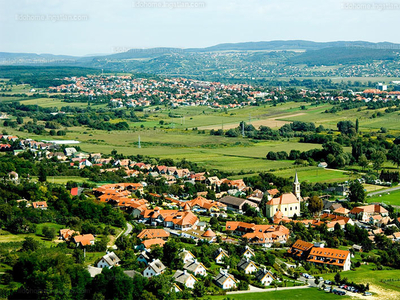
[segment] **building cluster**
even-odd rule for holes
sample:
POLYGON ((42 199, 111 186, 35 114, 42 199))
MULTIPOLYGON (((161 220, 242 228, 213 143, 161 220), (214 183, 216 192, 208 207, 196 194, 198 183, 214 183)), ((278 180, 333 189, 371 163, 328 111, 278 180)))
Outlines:
POLYGON ((49 88, 48 91, 52 93, 66 93, 78 96, 87 96, 90 101, 100 96, 111 96, 110 105, 114 107, 144 107, 157 104, 168 103, 174 107, 183 106, 211 106, 217 108, 232 108, 249 105, 258 101, 270 101, 271 93, 255 90, 252 86, 245 84, 226 84, 218 82, 210 82, 184 78, 164 79, 155 79, 133 78, 129 76, 113 76, 93 75, 85 77, 67 77, 63 79, 73 83, 67 84, 62 84, 58 86, 49 88), (228 104, 221 104, 221 101, 228 98, 234 99, 228 104))

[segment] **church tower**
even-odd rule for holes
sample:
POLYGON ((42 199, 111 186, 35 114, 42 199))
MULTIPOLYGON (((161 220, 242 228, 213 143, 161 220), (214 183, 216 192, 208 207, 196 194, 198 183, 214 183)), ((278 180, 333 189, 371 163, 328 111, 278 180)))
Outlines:
POLYGON ((300 181, 299 183, 297 172, 296 172, 293 184, 293 193, 300 202, 301 197, 300 188, 300 181))

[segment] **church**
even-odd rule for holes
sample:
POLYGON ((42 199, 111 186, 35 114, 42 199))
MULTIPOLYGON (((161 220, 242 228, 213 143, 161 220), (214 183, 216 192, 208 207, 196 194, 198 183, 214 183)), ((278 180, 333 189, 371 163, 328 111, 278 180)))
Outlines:
POLYGON ((266 209, 265 207, 266 214, 268 218, 272 218, 279 210, 284 217, 292 218, 295 214, 300 217, 300 204, 301 200, 300 187, 300 183, 298 179, 297 172, 293 184, 293 189, 292 193, 285 193, 278 197, 270 200, 266 203, 266 209))

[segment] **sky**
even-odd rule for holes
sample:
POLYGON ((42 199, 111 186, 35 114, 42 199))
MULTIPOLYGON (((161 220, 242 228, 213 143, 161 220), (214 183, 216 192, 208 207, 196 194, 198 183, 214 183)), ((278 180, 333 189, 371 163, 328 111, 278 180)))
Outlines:
POLYGON ((80 0, 0 0, 0 52, 43 53, 75 55, 109 54, 126 51, 132 48, 175 47, 181 48, 204 47, 225 43, 280 40, 343 41, 351 41, 360 40, 374 42, 389 42, 400 43, 400 35, 398 31, 400 27, 400 0, 390 2, 383 0, 347 2, 343 0, 198 0, 190 1, 80 0))

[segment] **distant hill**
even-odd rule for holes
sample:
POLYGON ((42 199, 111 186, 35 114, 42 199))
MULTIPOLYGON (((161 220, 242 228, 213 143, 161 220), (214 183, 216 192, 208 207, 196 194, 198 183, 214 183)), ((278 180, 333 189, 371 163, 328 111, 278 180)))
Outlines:
POLYGON ((248 77, 303 76, 341 76, 348 73, 344 69, 342 73, 337 73, 308 70, 303 70, 304 66, 337 65, 350 67, 373 62, 387 62, 384 68, 372 70, 370 74, 369 68, 359 68, 361 73, 355 73, 351 70, 352 76, 377 75, 384 75, 396 76, 400 75, 398 63, 399 59, 400 45, 388 42, 376 43, 361 41, 348 41, 318 42, 299 40, 277 41, 268 41, 220 44, 203 48, 182 48, 165 47, 142 49, 133 49, 123 52, 118 52, 119 49, 115 49, 116 53, 105 55, 75 57, 75 56, 28 53, 14 53, 0 52, 0 65, 68 66, 103 69, 111 71, 124 72, 144 73, 173 76, 189 76, 201 78, 206 78, 210 76, 214 78, 244 78, 248 77))

